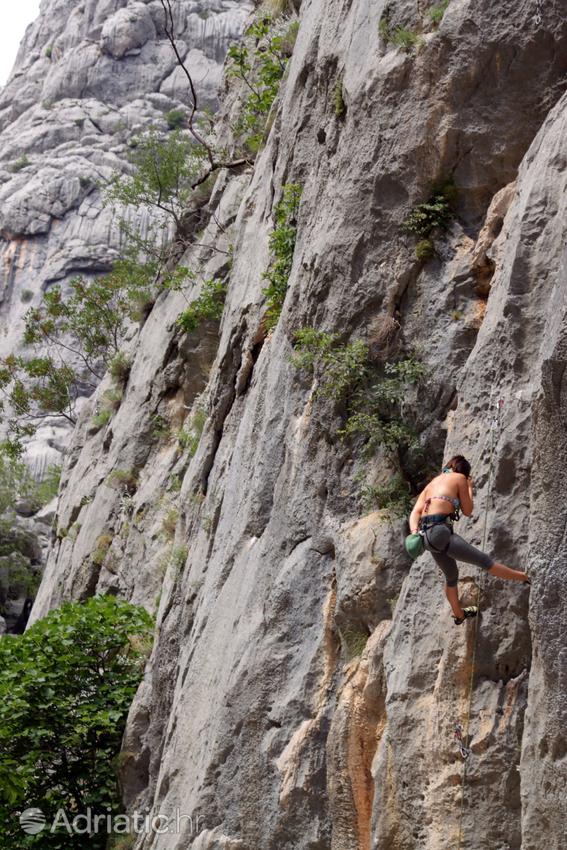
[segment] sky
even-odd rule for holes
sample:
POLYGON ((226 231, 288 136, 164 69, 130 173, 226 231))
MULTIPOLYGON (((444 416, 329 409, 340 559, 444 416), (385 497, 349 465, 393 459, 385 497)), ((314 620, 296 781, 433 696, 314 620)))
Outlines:
POLYGON ((25 32, 27 25, 35 20, 39 12, 40 0, 2 0, 2 24, 0 28, 0 85, 4 85, 13 66, 20 42, 25 32))

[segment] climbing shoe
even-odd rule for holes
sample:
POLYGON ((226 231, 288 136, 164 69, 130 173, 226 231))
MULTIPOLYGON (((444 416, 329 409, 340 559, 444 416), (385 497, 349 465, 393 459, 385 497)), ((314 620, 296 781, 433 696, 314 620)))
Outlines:
POLYGON ((526 585, 532 586, 531 585, 532 583, 530 578, 528 577, 525 578, 523 583, 526 585))
POLYGON ((456 625, 461 625, 465 620, 469 618, 476 617, 478 613, 478 606, 468 606, 463 609, 464 616, 462 618, 453 616, 453 619, 456 625))

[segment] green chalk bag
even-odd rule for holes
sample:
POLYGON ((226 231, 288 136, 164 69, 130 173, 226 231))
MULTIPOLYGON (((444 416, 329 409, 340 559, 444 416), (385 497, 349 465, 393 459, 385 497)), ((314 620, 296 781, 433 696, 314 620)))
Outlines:
POLYGON ((425 550, 423 539, 419 533, 414 533, 407 536, 404 543, 406 551, 413 560, 417 559, 425 550))

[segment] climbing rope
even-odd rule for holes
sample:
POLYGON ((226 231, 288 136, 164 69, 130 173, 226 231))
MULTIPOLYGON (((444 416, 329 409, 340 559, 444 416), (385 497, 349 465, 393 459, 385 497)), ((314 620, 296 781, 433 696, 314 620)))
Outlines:
MULTIPOLYGON (((473 624, 473 648, 468 689, 467 708, 464 729, 460 722, 455 725, 455 737, 460 754, 463 759, 463 765, 461 785, 461 801, 457 850, 461 850, 463 838, 463 824, 467 770, 471 749, 467 745, 469 738, 470 719, 472 707, 472 700, 477 649, 478 624, 480 612, 480 601, 484 583, 484 571, 482 571, 480 580, 477 584, 476 603, 478 613, 473 624)), ((492 420, 490 428, 490 447, 488 463, 488 476, 484 509, 483 528, 481 550, 485 550, 487 535, 487 522, 491 496, 494 450, 500 433, 502 413, 504 402, 501 397, 496 403, 496 412, 492 420)))

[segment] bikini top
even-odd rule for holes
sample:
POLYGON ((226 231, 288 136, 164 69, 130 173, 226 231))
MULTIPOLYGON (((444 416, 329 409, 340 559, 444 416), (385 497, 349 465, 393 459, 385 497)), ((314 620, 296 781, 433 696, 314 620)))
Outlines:
POLYGON ((451 503, 455 509, 455 511, 459 511, 460 507, 460 500, 457 498, 453 498, 446 495, 440 495, 427 498, 424 505, 424 513, 427 513, 431 502, 434 499, 444 500, 451 503))

